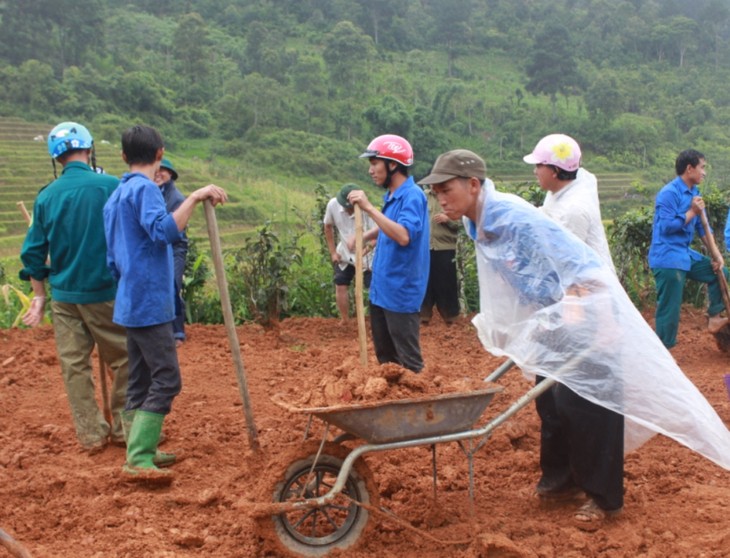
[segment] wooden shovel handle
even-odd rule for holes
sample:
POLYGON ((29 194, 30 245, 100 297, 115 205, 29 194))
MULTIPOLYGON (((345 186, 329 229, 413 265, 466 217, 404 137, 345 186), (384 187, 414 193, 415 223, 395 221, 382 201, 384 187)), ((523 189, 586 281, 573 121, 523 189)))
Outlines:
POLYGON ((19 208, 22 213, 27 224, 29 226, 31 225, 32 219, 23 201, 18 201, 20 202, 16 202, 16 204, 19 208))
POLYGON ((242 400, 250 447, 258 452, 260 448, 257 438, 257 431, 254 421, 253 413, 240 345, 235 327, 235 323, 228 289, 218 225, 214 207, 207 198, 204 202, 204 207, 207 229, 211 247, 211 254, 214 265, 216 280, 219 292, 225 327, 232 355, 240 395, 242 400))
POLYGON ((100 378, 103 414, 105 419, 110 426, 112 426, 113 418, 111 410, 110 396, 108 386, 108 369, 99 351, 98 359, 100 378))
POLYGON ((358 204, 354 205, 356 245, 355 246, 356 255, 355 262, 355 283, 356 315, 357 321, 360 352, 360 362, 363 367, 367 365, 367 346, 365 324, 363 293, 363 224, 362 211, 358 204))
MULTIPOLYGON (((708 222, 707 216, 704 210, 703 210, 700 215, 701 220, 710 251, 714 260, 723 260, 722 256, 716 244, 708 222)), ((724 273, 724 269, 722 267, 716 271, 725 309, 730 314, 730 295, 728 291, 728 287, 727 280, 724 273)))

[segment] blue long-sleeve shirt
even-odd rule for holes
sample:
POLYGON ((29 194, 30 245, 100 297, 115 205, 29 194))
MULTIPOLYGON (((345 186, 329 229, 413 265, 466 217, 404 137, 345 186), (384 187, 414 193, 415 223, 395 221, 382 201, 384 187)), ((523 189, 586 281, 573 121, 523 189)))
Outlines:
POLYGON ((696 232, 700 237, 704 237, 704 231, 699 217, 694 217, 686 223, 686 212, 690 209, 692 198, 701 195, 696 185, 690 188, 679 176, 662 188, 656 197, 651 246, 649 252, 648 259, 650 268, 667 268, 688 271, 691 267, 692 261, 702 260, 702 255, 689 247, 696 232))
POLYGON ((113 319, 116 323, 128 327, 144 327, 173 321, 175 313, 172 244, 182 236, 171 214, 167 212, 164 199, 159 187, 142 173, 128 173, 123 176, 119 185, 104 207, 104 225, 107 243, 107 264, 113 276, 119 280, 113 319))

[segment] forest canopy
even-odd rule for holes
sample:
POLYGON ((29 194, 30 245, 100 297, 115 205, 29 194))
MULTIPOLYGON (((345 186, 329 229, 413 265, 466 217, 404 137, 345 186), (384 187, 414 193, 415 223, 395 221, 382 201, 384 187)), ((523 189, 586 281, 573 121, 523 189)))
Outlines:
MULTIPOLYGON (((718 171, 728 170, 730 111, 730 0, 552 0, 197 0, 73 1, 67 0, 0 1, 0 114, 46 121, 75 119, 89 124, 97 138, 113 140, 133 121, 159 126, 171 146, 186 139, 209 139, 210 153, 245 158, 288 174, 329 178, 362 171, 354 157, 373 136, 390 131, 410 138, 416 152, 415 174, 424 174, 439 152, 459 146, 483 153, 492 168, 518 168, 523 154, 545 133, 560 131, 576 136, 598 166, 625 171, 658 167, 669 169, 677 151, 688 146, 702 150, 718 171)), ((716 173, 722 185, 725 172, 716 173)))

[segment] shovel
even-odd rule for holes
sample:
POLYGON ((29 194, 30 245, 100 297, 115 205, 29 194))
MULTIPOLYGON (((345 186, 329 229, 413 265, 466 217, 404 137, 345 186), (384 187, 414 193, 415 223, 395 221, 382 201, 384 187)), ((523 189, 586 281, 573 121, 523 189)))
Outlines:
MULTIPOLYGON (((706 238, 712 256, 715 260, 723 258, 715 242, 714 237, 711 231, 705 211, 703 210, 700 215, 706 238)), ((724 326, 717 332, 713 333, 718 348, 725 353, 730 352, 730 323, 724 326)), ((728 287, 727 280, 724 274, 724 270, 721 268, 715 271, 718 278, 718 282, 726 312, 730 315, 730 295, 728 291, 728 287)))
POLYGON ((354 206, 356 242, 355 246, 356 250, 355 269, 355 291, 356 313, 360 351, 360 363, 363 367, 367 366, 367 347, 364 310, 363 293, 364 274, 363 269, 363 225, 362 210, 356 203, 354 206))
POLYGON ((252 449, 258 451, 260 447, 257 438, 257 432, 254 420, 253 414, 239 341, 237 336, 225 272, 221 245, 215 209, 209 200, 204 200, 204 206, 207 228, 211 246, 211 252, 214 264, 216 279, 220 295, 225 327, 232 354, 248 432, 249 442, 252 449))

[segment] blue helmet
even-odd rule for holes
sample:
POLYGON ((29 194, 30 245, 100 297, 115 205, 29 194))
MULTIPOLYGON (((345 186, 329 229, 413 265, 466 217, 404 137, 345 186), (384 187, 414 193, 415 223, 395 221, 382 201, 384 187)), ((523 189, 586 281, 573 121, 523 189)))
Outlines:
POLYGON ((72 150, 83 149, 91 149, 93 145, 93 139, 87 128, 75 122, 63 122, 54 127, 49 134, 47 143, 50 156, 55 159, 64 153, 72 150))

